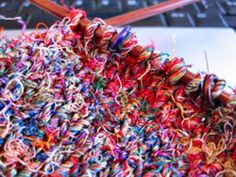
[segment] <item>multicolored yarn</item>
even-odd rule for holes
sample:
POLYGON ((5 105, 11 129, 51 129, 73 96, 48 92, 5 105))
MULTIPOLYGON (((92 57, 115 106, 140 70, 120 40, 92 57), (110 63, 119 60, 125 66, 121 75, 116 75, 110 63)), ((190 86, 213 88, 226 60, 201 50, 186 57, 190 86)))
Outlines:
POLYGON ((236 176, 236 112, 234 104, 221 105, 215 101, 225 86, 225 81, 219 79, 214 75, 200 74, 186 85, 177 82, 186 73, 189 66, 185 65, 183 59, 171 58, 167 53, 161 53, 155 58, 150 58, 155 49, 148 47, 137 57, 128 54, 137 45, 137 39, 130 29, 125 28, 125 35, 116 32, 114 28, 106 25, 102 20, 95 19, 92 24, 82 31, 75 26, 86 14, 80 11, 72 11, 71 16, 57 22, 44 32, 36 31, 27 35, 23 34, 12 40, 2 36, 0 43, 0 176, 12 177, 17 176, 21 177, 40 176, 63 177, 108 176, 120 177, 189 176, 194 177, 219 176, 236 176), (104 32, 101 39, 95 39, 95 31, 98 27, 103 28, 104 32), (110 41, 115 34, 120 39, 112 49, 110 41))

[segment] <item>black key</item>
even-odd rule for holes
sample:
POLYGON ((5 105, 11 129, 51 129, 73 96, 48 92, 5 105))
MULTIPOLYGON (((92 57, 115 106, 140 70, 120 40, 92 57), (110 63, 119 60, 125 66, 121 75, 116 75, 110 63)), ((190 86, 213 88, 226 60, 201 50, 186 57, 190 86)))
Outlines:
POLYGON ((196 12, 198 13, 202 13, 204 9, 203 8, 200 3, 193 3, 193 6, 196 12))
POLYGON ((224 23, 223 25, 221 18, 218 16, 219 15, 214 13, 208 12, 210 13, 206 13, 196 14, 198 15, 193 14, 193 19, 194 17, 197 26, 206 27, 224 27, 224 23))
POLYGON ((233 28, 236 28, 236 20, 234 16, 223 16, 229 26, 233 28))
POLYGON ((5 9, 8 3, 7 0, 3 0, 5 1, 1 1, 0 4, 0 9, 5 9))
POLYGON ((88 0, 90 1, 86 0, 74 0, 74 3, 73 4, 75 9, 82 9, 86 11, 88 15, 88 16, 94 14, 96 9, 96 5, 95 0, 88 0))
POLYGON ((206 9, 204 4, 202 0, 201 2, 196 3, 198 7, 198 8, 201 12, 201 13, 205 11, 205 9, 206 9))
POLYGON ((175 11, 167 13, 166 12, 166 17, 169 24, 171 24, 171 26, 177 26, 175 27, 186 26, 191 26, 191 24, 190 24, 186 14, 182 12, 173 12, 175 11))
POLYGON ((7 9, 8 3, 7 1, 1 1, 0 4, 0 15, 2 15, 6 16, 7 14, 8 11, 9 13, 8 7, 7 9))
POLYGON ((226 12, 222 14, 232 15, 236 15, 236 3, 231 3, 233 2, 229 3, 228 1, 228 3, 224 1, 225 2, 221 2, 221 4, 219 1, 218 5, 221 9, 225 11, 226 12))
POLYGON ((147 0, 147 5, 148 5, 151 6, 149 5, 154 5, 159 3, 159 0, 147 0))
POLYGON ((200 13, 200 8, 199 10, 198 6, 192 4, 181 8, 182 12, 189 13, 190 12, 194 14, 196 14, 200 13))
POLYGON ((147 5, 153 5, 161 3, 167 1, 165 0, 145 0, 147 1, 147 5))
POLYGON ((125 11, 131 11, 137 9, 143 8, 147 6, 147 4, 145 0, 125 0, 124 3, 124 7, 125 11))
POLYGON ((10 17, 14 17, 16 14, 16 12, 19 7, 20 3, 19 1, 9 0, 0 0, 0 14, 6 16, 10 17))
POLYGON ((159 15, 158 15, 156 16, 155 16, 142 20, 129 24, 132 26, 163 26, 161 19, 159 15))
MULTIPOLYGON (((174 26, 195 26, 194 17, 193 19, 192 14, 198 14, 202 13, 203 9, 197 3, 193 3, 193 4, 176 9, 172 11, 171 12, 171 17, 172 17, 174 22, 174 26), (180 23, 180 25, 177 24, 180 23)), ((172 22, 170 22, 170 23, 172 27, 172 22)))
POLYGON ((122 6, 121 1, 113 0, 98 0, 97 9, 98 16, 104 18, 108 18, 112 16, 120 14, 122 11, 122 6))
POLYGON ((205 0, 201 1, 201 3, 204 8, 205 9, 209 9, 209 6, 210 8, 212 4, 212 0, 205 0))
POLYGON ((23 1, 20 6, 18 10, 16 15, 23 14, 30 14, 36 11, 39 11, 40 9, 32 4, 28 1, 23 1))
POLYGON ((226 0, 227 4, 231 6, 235 6, 236 4, 236 0, 226 0))
POLYGON ((217 6, 217 2, 219 2, 219 0, 203 0, 202 3, 203 7, 204 5, 205 11, 205 12, 214 11, 215 12, 219 11, 219 8, 217 6))
POLYGON ((225 7, 223 7, 221 3, 217 1, 216 4, 219 9, 220 12, 225 15, 226 14, 226 10, 225 7))
POLYGON ((218 15, 220 18, 224 26, 228 28, 229 27, 230 27, 227 21, 221 13, 218 14, 218 15))

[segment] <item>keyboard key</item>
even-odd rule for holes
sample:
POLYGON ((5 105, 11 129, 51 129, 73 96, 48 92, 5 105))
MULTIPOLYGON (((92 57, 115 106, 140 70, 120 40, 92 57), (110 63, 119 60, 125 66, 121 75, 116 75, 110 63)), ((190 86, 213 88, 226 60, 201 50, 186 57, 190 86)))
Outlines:
POLYGON ((0 2, 0 8, 5 8, 7 5, 7 1, 4 1, 0 2))
POLYGON ((15 16, 15 13, 19 7, 20 2, 19 1, 9 0, 0 0, 0 14, 6 16, 11 17, 15 16))
POLYGON ((125 11, 131 11, 137 9, 143 8, 147 6, 147 4, 145 0, 128 0, 124 1, 124 7, 125 11))
POLYGON ((227 21, 221 13, 218 14, 218 15, 220 18, 224 26, 228 28, 229 27, 230 27, 228 22, 227 21))
POLYGON ((122 12, 122 6, 121 1, 117 0, 98 0, 97 7, 97 11, 100 16, 100 17, 107 18, 107 17, 119 14, 122 12))
POLYGON ((200 6, 201 6, 205 9, 209 8, 208 7, 208 4, 206 0, 204 0, 200 2, 200 6))
POLYGON ((193 18, 195 19, 197 27, 198 26, 203 27, 207 27, 211 26, 212 27, 224 27, 224 23, 223 25, 221 18, 217 15, 219 14, 212 13, 211 12, 207 13, 197 14, 193 14, 193 18))
POLYGON ((39 10, 39 8, 35 6, 28 1, 23 1, 20 6, 17 12, 17 16, 18 15, 21 13, 29 14, 35 11, 35 10, 39 10))
POLYGON ((235 6, 236 4, 236 0, 226 0, 226 3, 230 6, 235 6))
POLYGON ((224 16, 224 18, 229 26, 233 28, 236 28, 235 16, 224 16))
POLYGON ((226 14, 226 10, 225 9, 220 2, 216 2, 216 4, 218 7, 220 12, 225 15, 226 14))
POLYGON ((96 5, 95 0, 88 0, 90 1, 86 0, 74 0, 74 3, 73 4, 76 9, 82 9, 86 11, 88 15, 88 16, 94 14, 96 9, 96 5))
POLYGON ((200 13, 200 8, 199 10, 198 6, 192 4, 181 8, 180 9, 181 11, 185 13, 192 12, 190 13, 196 14, 200 13))
POLYGON ((230 3, 224 2, 220 3, 219 1, 218 5, 222 7, 221 8, 226 12, 222 14, 232 15, 236 15, 236 2, 234 3, 230 3))
POLYGON ((202 7, 200 3, 193 3, 193 6, 196 12, 198 13, 202 13, 204 9, 202 7))
POLYGON ((190 24, 188 19, 185 13, 181 12, 168 12, 170 13, 166 13, 166 17, 169 24, 171 24, 171 25, 176 27, 187 26, 191 26, 191 24, 190 24))
POLYGON ((166 1, 167 0, 145 0, 147 1, 147 5, 150 5, 148 6, 158 4, 166 1))
POLYGON ((218 12, 219 10, 217 6, 217 2, 219 2, 219 0, 215 1, 217 0, 203 0, 202 3, 202 4, 204 7, 206 11, 210 11, 208 10, 213 11, 217 9, 218 12))
POLYGON ((159 15, 157 15, 143 20, 141 20, 137 22, 132 23, 129 25, 134 26, 141 26, 139 27, 146 26, 163 26, 161 19, 159 15))

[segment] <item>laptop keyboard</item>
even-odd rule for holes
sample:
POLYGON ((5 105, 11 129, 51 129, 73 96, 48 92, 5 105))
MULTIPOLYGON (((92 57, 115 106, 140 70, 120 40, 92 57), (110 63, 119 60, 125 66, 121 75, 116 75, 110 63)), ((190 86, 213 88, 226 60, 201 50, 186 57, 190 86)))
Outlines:
MULTIPOLYGON (((181 27, 231 27, 236 29, 236 0, 202 0, 201 2, 195 3, 169 12, 154 16, 150 18, 133 23, 130 25, 137 26, 148 26, 181 27)), ((60 5, 64 1, 64 5, 69 7, 73 6, 76 8, 84 9, 86 11, 89 18, 100 17, 104 19, 124 13, 137 9, 146 7, 166 1, 164 0, 52 0, 60 5)), ((48 25, 52 24, 58 19, 50 14, 36 7, 27 0, 0 0, 0 14, 6 17, 10 17, 21 16, 26 23, 28 28, 35 28, 38 22, 43 22, 48 25)), ((0 20, 0 25, 6 29, 19 29, 21 25, 13 21, 0 20)))

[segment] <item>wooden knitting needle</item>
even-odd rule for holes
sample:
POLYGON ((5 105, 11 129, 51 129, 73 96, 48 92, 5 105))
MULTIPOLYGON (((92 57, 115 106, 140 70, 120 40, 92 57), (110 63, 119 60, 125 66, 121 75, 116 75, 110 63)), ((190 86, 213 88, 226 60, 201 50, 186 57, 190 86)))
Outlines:
MULTIPOLYGON (((69 15, 69 10, 66 9, 48 0, 29 0, 33 3, 39 7, 59 17, 63 18, 69 15)), ((179 80, 186 84, 194 78, 197 75, 189 71, 185 72, 187 73, 179 80)), ((230 94, 224 91, 222 93, 217 99, 223 103, 226 103, 233 99, 232 98, 230 94)), ((133 49, 130 53, 132 56, 137 57, 145 50, 142 46, 138 45, 133 48, 133 49)), ((78 29, 83 30, 89 25, 91 24, 91 21, 90 20, 86 18, 83 18, 80 20, 80 24, 78 25, 78 29)), ((95 31, 95 37, 100 38, 102 38, 103 31, 101 27, 97 27, 99 28, 95 31)), ((117 37, 117 35, 118 34, 114 35, 112 39, 111 38, 111 43, 114 43, 117 37)), ((153 53, 150 58, 154 58, 153 59, 159 56, 158 54, 154 53, 153 53)))

